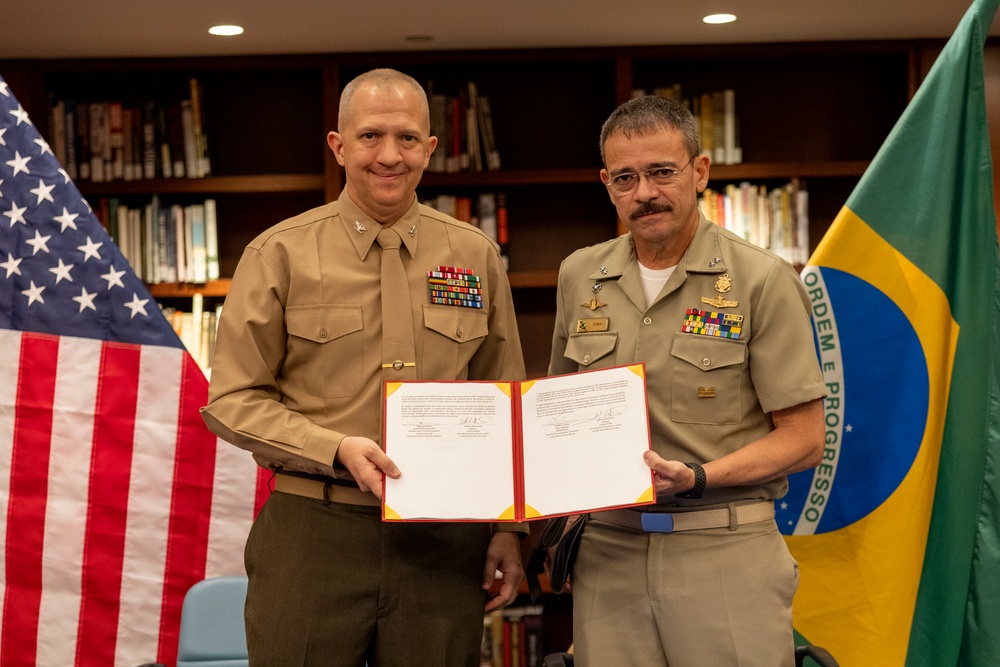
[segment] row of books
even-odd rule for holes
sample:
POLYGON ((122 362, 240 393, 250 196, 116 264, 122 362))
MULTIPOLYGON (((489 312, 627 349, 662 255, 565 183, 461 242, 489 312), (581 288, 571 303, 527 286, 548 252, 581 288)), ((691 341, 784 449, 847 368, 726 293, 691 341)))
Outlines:
POLYGON ((210 376, 218 322, 222 309, 221 303, 212 308, 205 308, 203 294, 195 293, 191 300, 191 311, 184 311, 174 307, 162 307, 163 314, 171 324, 180 339, 206 376, 210 376))
POLYGON ((477 226, 500 246, 505 268, 509 268, 508 249, 509 234, 508 229, 508 215, 506 194, 502 192, 484 192, 475 197, 464 195, 441 194, 429 199, 423 199, 422 203, 450 216, 477 226))
POLYGON ((480 667, 542 667, 546 652, 543 623, 543 605, 525 605, 511 607, 487 614, 484 619, 484 633, 481 648, 480 667))
POLYGON ((166 205, 155 194, 146 204, 138 206, 127 205, 116 198, 103 198, 98 202, 97 215, 138 276, 146 283, 202 283, 219 278, 219 267, 216 200, 208 198, 201 204, 182 205, 178 204, 166 205))
POLYGON ((430 114, 431 134, 438 138, 438 145, 429 162, 427 171, 438 172, 500 170, 500 155, 497 149, 489 98, 479 92, 475 82, 470 81, 453 95, 435 91, 433 81, 427 84, 430 114))
POLYGON ((148 100, 134 104, 114 100, 89 102, 52 98, 49 110, 49 146, 73 180, 96 182, 164 178, 196 178, 210 175, 211 168, 204 125, 203 93, 201 83, 194 77, 189 82, 189 96, 180 100, 148 100))
POLYGON ((726 185, 722 190, 705 189, 699 200, 699 207, 709 219, 730 230, 754 244, 772 251, 793 264, 805 264, 809 256, 809 233, 808 192, 802 180, 794 179, 787 184, 770 190, 764 185, 753 185, 747 182, 726 185))
MULTIPOLYGON (((686 104, 698 122, 702 151, 710 156, 714 164, 740 164, 743 160, 739 134, 739 119, 736 109, 735 90, 729 89, 686 96, 680 83, 671 86, 654 88, 651 93, 686 104)), ((632 96, 641 96, 647 94, 646 89, 635 89, 632 96)))

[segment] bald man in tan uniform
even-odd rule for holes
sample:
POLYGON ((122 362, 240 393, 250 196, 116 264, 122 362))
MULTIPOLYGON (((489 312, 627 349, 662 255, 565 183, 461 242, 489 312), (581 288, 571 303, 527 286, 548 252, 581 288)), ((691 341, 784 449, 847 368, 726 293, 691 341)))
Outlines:
POLYGON ((245 622, 252 664, 337 666, 478 665, 483 613, 512 602, 523 577, 518 539, 525 526, 470 523, 381 523, 379 506, 383 475, 403 475, 380 448, 382 380, 521 380, 524 370, 510 290, 497 245, 475 228, 417 203, 415 189, 437 141, 429 133, 427 97, 416 81, 394 70, 372 70, 348 84, 341 98, 339 131, 329 133, 329 145, 346 173, 346 187, 339 200, 284 221, 261 234, 247 247, 235 273, 220 320, 205 422, 222 438, 251 452, 259 465, 276 472, 273 492, 252 526, 245 553, 249 584, 245 622), (383 302, 402 295, 382 293, 382 229, 392 229, 408 287, 413 349, 384 364, 383 342, 391 328, 404 320, 406 306, 382 316, 383 302), (480 282, 480 302, 434 299, 428 282, 429 271, 462 270, 480 282), (504 575, 499 589, 493 584, 497 569, 504 575))

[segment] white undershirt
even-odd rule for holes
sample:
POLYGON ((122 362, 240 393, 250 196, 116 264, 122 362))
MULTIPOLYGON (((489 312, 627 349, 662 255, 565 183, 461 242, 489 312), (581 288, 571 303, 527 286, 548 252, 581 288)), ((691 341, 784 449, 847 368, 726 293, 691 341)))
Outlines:
POLYGON ((639 263, 638 265, 646 300, 647 307, 652 304, 669 278, 675 270, 676 266, 669 267, 664 269, 651 269, 646 267, 639 263))

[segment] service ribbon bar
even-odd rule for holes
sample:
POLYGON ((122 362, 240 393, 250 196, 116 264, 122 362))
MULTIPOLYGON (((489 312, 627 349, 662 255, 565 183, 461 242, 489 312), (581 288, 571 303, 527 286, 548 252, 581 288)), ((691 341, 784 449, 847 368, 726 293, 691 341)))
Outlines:
POLYGON ((455 267, 439 266, 436 270, 428 271, 428 282, 430 302, 434 304, 476 308, 482 308, 481 279, 470 269, 455 267))
POLYGON ((733 339, 739 339, 742 329, 743 316, 729 313, 710 312, 698 309, 692 308, 687 310, 682 328, 682 332, 709 336, 733 339))

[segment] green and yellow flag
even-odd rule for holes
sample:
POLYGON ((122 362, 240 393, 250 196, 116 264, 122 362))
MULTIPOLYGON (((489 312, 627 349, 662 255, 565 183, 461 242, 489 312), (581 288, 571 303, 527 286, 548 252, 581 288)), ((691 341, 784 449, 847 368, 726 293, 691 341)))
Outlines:
POLYGON ((1000 386, 1000 265, 993 200, 991 158, 985 106, 983 53, 986 33, 1000 0, 975 0, 801 275, 811 297, 817 348, 828 386, 825 457, 819 468, 791 477, 789 494, 779 502, 778 522, 801 569, 801 585, 794 604, 794 628, 809 642, 827 648, 843 667, 1000 666, 1000 386))

